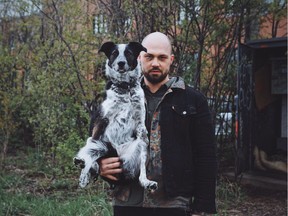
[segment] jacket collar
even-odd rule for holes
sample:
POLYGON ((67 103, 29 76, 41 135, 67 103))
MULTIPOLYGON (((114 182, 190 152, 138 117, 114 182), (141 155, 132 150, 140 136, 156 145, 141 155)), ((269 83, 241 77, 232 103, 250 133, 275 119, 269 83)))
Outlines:
POLYGON ((180 89, 185 90, 186 86, 185 88, 185 83, 182 77, 171 77, 170 80, 173 79, 174 79, 173 83, 171 85, 171 89, 180 89))
MULTIPOLYGON (((185 90, 186 86, 185 88, 185 83, 182 77, 170 77, 169 81, 164 84, 165 86, 166 84, 167 89, 171 89, 173 91, 174 89, 178 89, 185 90)), ((142 75, 141 80, 141 84, 142 88, 147 88, 147 87, 144 82, 144 78, 142 75)))

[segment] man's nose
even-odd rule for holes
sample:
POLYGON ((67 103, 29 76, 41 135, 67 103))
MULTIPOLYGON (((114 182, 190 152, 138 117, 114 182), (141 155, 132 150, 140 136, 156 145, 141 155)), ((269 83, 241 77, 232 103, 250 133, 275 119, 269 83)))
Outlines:
POLYGON ((152 62, 152 66, 154 67, 158 67, 159 66, 159 62, 157 58, 154 58, 152 62))

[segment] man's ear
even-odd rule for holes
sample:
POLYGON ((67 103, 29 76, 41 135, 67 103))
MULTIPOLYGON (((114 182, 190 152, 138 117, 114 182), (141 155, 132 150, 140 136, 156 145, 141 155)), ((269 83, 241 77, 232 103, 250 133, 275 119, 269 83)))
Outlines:
POLYGON ((172 53, 170 58, 171 62, 172 64, 173 62, 175 57, 172 53))
POLYGON ((109 58, 110 58, 112 51, 115 49, 116 45, 115 43, 111 42, 107 42, 103 44, 102 45, 100 49, 99 49, 98 53, 100 52, 104 52, 108 59, 109 58))

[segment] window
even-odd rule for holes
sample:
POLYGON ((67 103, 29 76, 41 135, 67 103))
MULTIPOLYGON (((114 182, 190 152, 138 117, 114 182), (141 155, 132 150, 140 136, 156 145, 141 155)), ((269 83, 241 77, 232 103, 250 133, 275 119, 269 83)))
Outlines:
POLYGON ((34 13, 39 13, 39 11, 42 7, 41 4, 36 1, 27 0, 17 1, 5 0, 7 1, 1 1, 0 4, 0 17, 15 17, 28 16, 34 13))
POLYGON ((193 19, 193 17, 198 16, 200 13, 201 8, 200 5, 200 0, 192 0, 194 1, 188 0, 184 0, 186 1, 181 1, 179 2, 178 17, 177 23, 180 25, 183 24, 184 21, 188 19, 193 19))
POLYGON ((107 22, 103 14, 97 14, 99 15, 95 15, 93 21, 93 33, 96 34, 100 34, 107 33, 108 31, 108 27, 107 22))

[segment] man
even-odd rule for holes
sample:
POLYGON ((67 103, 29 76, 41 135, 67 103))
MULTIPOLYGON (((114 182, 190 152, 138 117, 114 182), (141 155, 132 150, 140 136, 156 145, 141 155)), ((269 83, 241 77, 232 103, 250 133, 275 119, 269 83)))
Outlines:
POLYGON ((138 180, 133 181, 126 184, 117 185, 117 175, 122 172, 121 167, 121 162, 117 156, 100 160, 100 175, 104 178, 115 183, 116 187, 113 192, 114 196, 114 216, 144 215, 153 216, 170 216, 201 215, 212 214, 216 213, 215 200, 216 171, 217 167, 216 156, 216 149, 214 141, 214 130, 211 116, 206 99, 201 93, 192 88, 187 86, 181 78, 168 76, 170 68, 174 58, 170 41, 167 36, 159 32, 154 32, 144 38, 142 45, 147 48, 147 53, 143 52, 140 54, 139 58, 144 76, 142 86, 144 90, 147 103, 146 106, 146 125, 150 142, 148 148, 149 162, 147 165, 147 174, 148 178, 158 182, 158 189, 153 192, 146 191, 139 185, 138 180))

